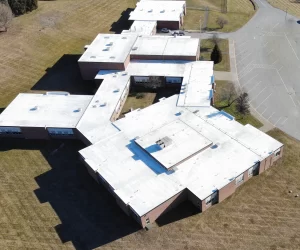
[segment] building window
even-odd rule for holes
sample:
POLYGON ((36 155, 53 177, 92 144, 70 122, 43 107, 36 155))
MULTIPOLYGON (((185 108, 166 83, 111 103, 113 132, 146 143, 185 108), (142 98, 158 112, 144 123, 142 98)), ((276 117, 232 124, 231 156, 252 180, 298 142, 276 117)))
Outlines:
POLYGON ((276 157, 280 155, 280 150, 279 150, 275 152, 275 155, 276 157))
POLYGON ((253 167, 252 167, 248 169, 248 177, 253 176, 253 167))
POLYGON ((148 217, 146 220, 147 225, 148 224, 150 224, 150 219, 148 217))
POLYGON ((241 184, 244 180, 244 174, 242 174, 237 177, 236 178, 236 185, 237 185, 241 184))
POLYGON ((212 202, 212 197, 210 196, 205 199, 206 206, 210 206, 212 202))

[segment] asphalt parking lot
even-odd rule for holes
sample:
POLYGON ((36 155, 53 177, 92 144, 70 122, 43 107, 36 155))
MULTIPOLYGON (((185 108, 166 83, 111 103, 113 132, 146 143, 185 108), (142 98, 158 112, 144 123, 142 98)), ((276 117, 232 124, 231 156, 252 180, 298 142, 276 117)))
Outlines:
POLYGON ((234 34, 236 63, 240 86, 249 93, 251 105, 254 109, 275 126, 279 128, 298 139, 300 139, 300 119, 299 115, 300 109, 300 26, 296 19, 274 8, 265 8, 266 5, 261 5, 262 11, 239 32, 234 34), (265 15, 267 11, 271 11, 269 15, 265 15))

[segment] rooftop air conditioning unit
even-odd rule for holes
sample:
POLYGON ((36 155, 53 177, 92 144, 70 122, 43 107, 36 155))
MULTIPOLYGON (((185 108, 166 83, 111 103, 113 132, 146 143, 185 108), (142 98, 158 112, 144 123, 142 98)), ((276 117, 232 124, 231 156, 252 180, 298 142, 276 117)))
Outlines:
POLYGON ((150 13, 154 10, 151 9, 147 11, 149 12, 150 13))
POLYGON ((104 51, 109 51, 110 49, 110 47, 107 47, 102 50, 104 51))
POLYGON ((112 46, 113 44, 113 42, 110 42, 105 45, 107 46, 112 46))
POLYGON ((30 109, 30 111, 34 111, 38 110, 38 106, 34 106, 34 107, 30 109))
POLYGON ((161 10, 160 13, 164 13, 165 11, 166 10, 161 10))
POLYGON ((104 107, 108 104, 105 102, 104 102, 100 104, 100 107, 104 107))
POLYGON ((133 47, 132 50, 137 50, 139 48, 137 47, 133 47))

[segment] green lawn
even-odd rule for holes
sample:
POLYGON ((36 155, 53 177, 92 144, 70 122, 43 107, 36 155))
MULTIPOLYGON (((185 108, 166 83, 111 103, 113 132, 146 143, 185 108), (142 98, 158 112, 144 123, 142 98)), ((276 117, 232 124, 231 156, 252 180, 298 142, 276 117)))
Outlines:
MULTIPOLYGON (((203 6, 207 6, 210 8, 208 20, 207 25, 207 31, 231 32, 236 30, 240 28, 246 24, 251 18, 255 12, 251 3, 250 0, 227 0, 227 13, 221 13, 220 2, 215 2, 213 6, 218 6, 218 8, 211 7, 210 4, 203 3, 203 6), (229 23, 222 28, 216 23, 216 19, 219 17, 224 17, 229 23)), ((205 12, 201 10, 191 9, 187 9, 187 14, 184 20, 184 30, 200 30, 200 18, 202 21, 202 28, 205 14, 205 12)), ((189 6, 189 4, 186 5, 189 6)))
MULTIPOLYGON (((228 39, 220 39, 219 42, 219 47, 222 53, 222 61, 219 63, 214 65, 214 70, 219 71, 230 71, 230 67, 229 48, 229 44, 228 39)), ((211 59, 211 53, 214 47, 214 42, 210 39, 202 39, 201 42, 200 55, 200 59, 210 61, 211 59)))
POLYGON ((121 113, 121 115, 130 111, 132 107, 133 110, 140 108, 144 108, 149 106, 152 105, 155 99, 156 95, 156 93, 145 93, 142 92, 138 93, 133 93, 129 94, 123 107, 121 113))
POLYGON ((232 83, 231 83, 227 81, 216 81, 217 86, 216 84, 215 101, 214 106, 219 109, 221 109, 230 114, 234 116, 236 120, 237 121, 244 125, 249 124, 257 128, 259 128, 263 126, 263 124, 253 116, 251 114, 243 117, 238 113, 235 110, 234 102, 231 106, 227 107, 224 107, 228 105, 227 104, 226 100, 222 100, 222 92, 231 87, 232 83))

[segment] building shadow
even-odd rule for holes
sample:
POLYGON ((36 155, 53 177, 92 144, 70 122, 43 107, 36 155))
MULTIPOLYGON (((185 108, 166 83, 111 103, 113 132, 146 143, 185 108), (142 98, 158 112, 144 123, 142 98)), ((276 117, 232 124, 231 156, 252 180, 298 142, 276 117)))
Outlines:
POLYGON ((0 114, 6 109, 4 108, 0 108, 0 114))
POLYGON ((200 212, 190 201, 186 200, 168 212, 159 217, 156 221, 157 225, 161 227, 174 222, 177 221, 193 216, 199 213, 200 212))
POLYGON ((124 30, 128 30, 131 26, 133 22, 129 20, 130 14, 130 12, 134 10, 133 8, 127 8, 126 10, 122 12, 120 17, 116 22, 112 23, 110 30, 112 32, 117 33, 115 34, 119 34, 124 30))
POLYGON ((95 94, 96 88, 94 81, 87 81, 82 79, 79 68, 78 64, 78 60, 81 55, 64 54, 51 68, 46 69, 46 73, 30 90, 47 91, 65 91, 71 94, 95 94))
POLYGON ((55 226, 55 230, 63 243, 71 241, 76 249, 93 249, 138 231, 142 228, 132 218, 127 216, 119 207, 110 193, 103 187, 95 182, 88 173, 85 167, 78 158, 78 151, 86 146, 79 141, 71 140, 54 140, 50 141, 15 139, 0 139, 0 151, 4 151, 12 149, 35 150, 40 150, 52 169, 34 178, 40 188, 34 191, 37 197, 41 203, 49 202, 62 223, 55 226))

